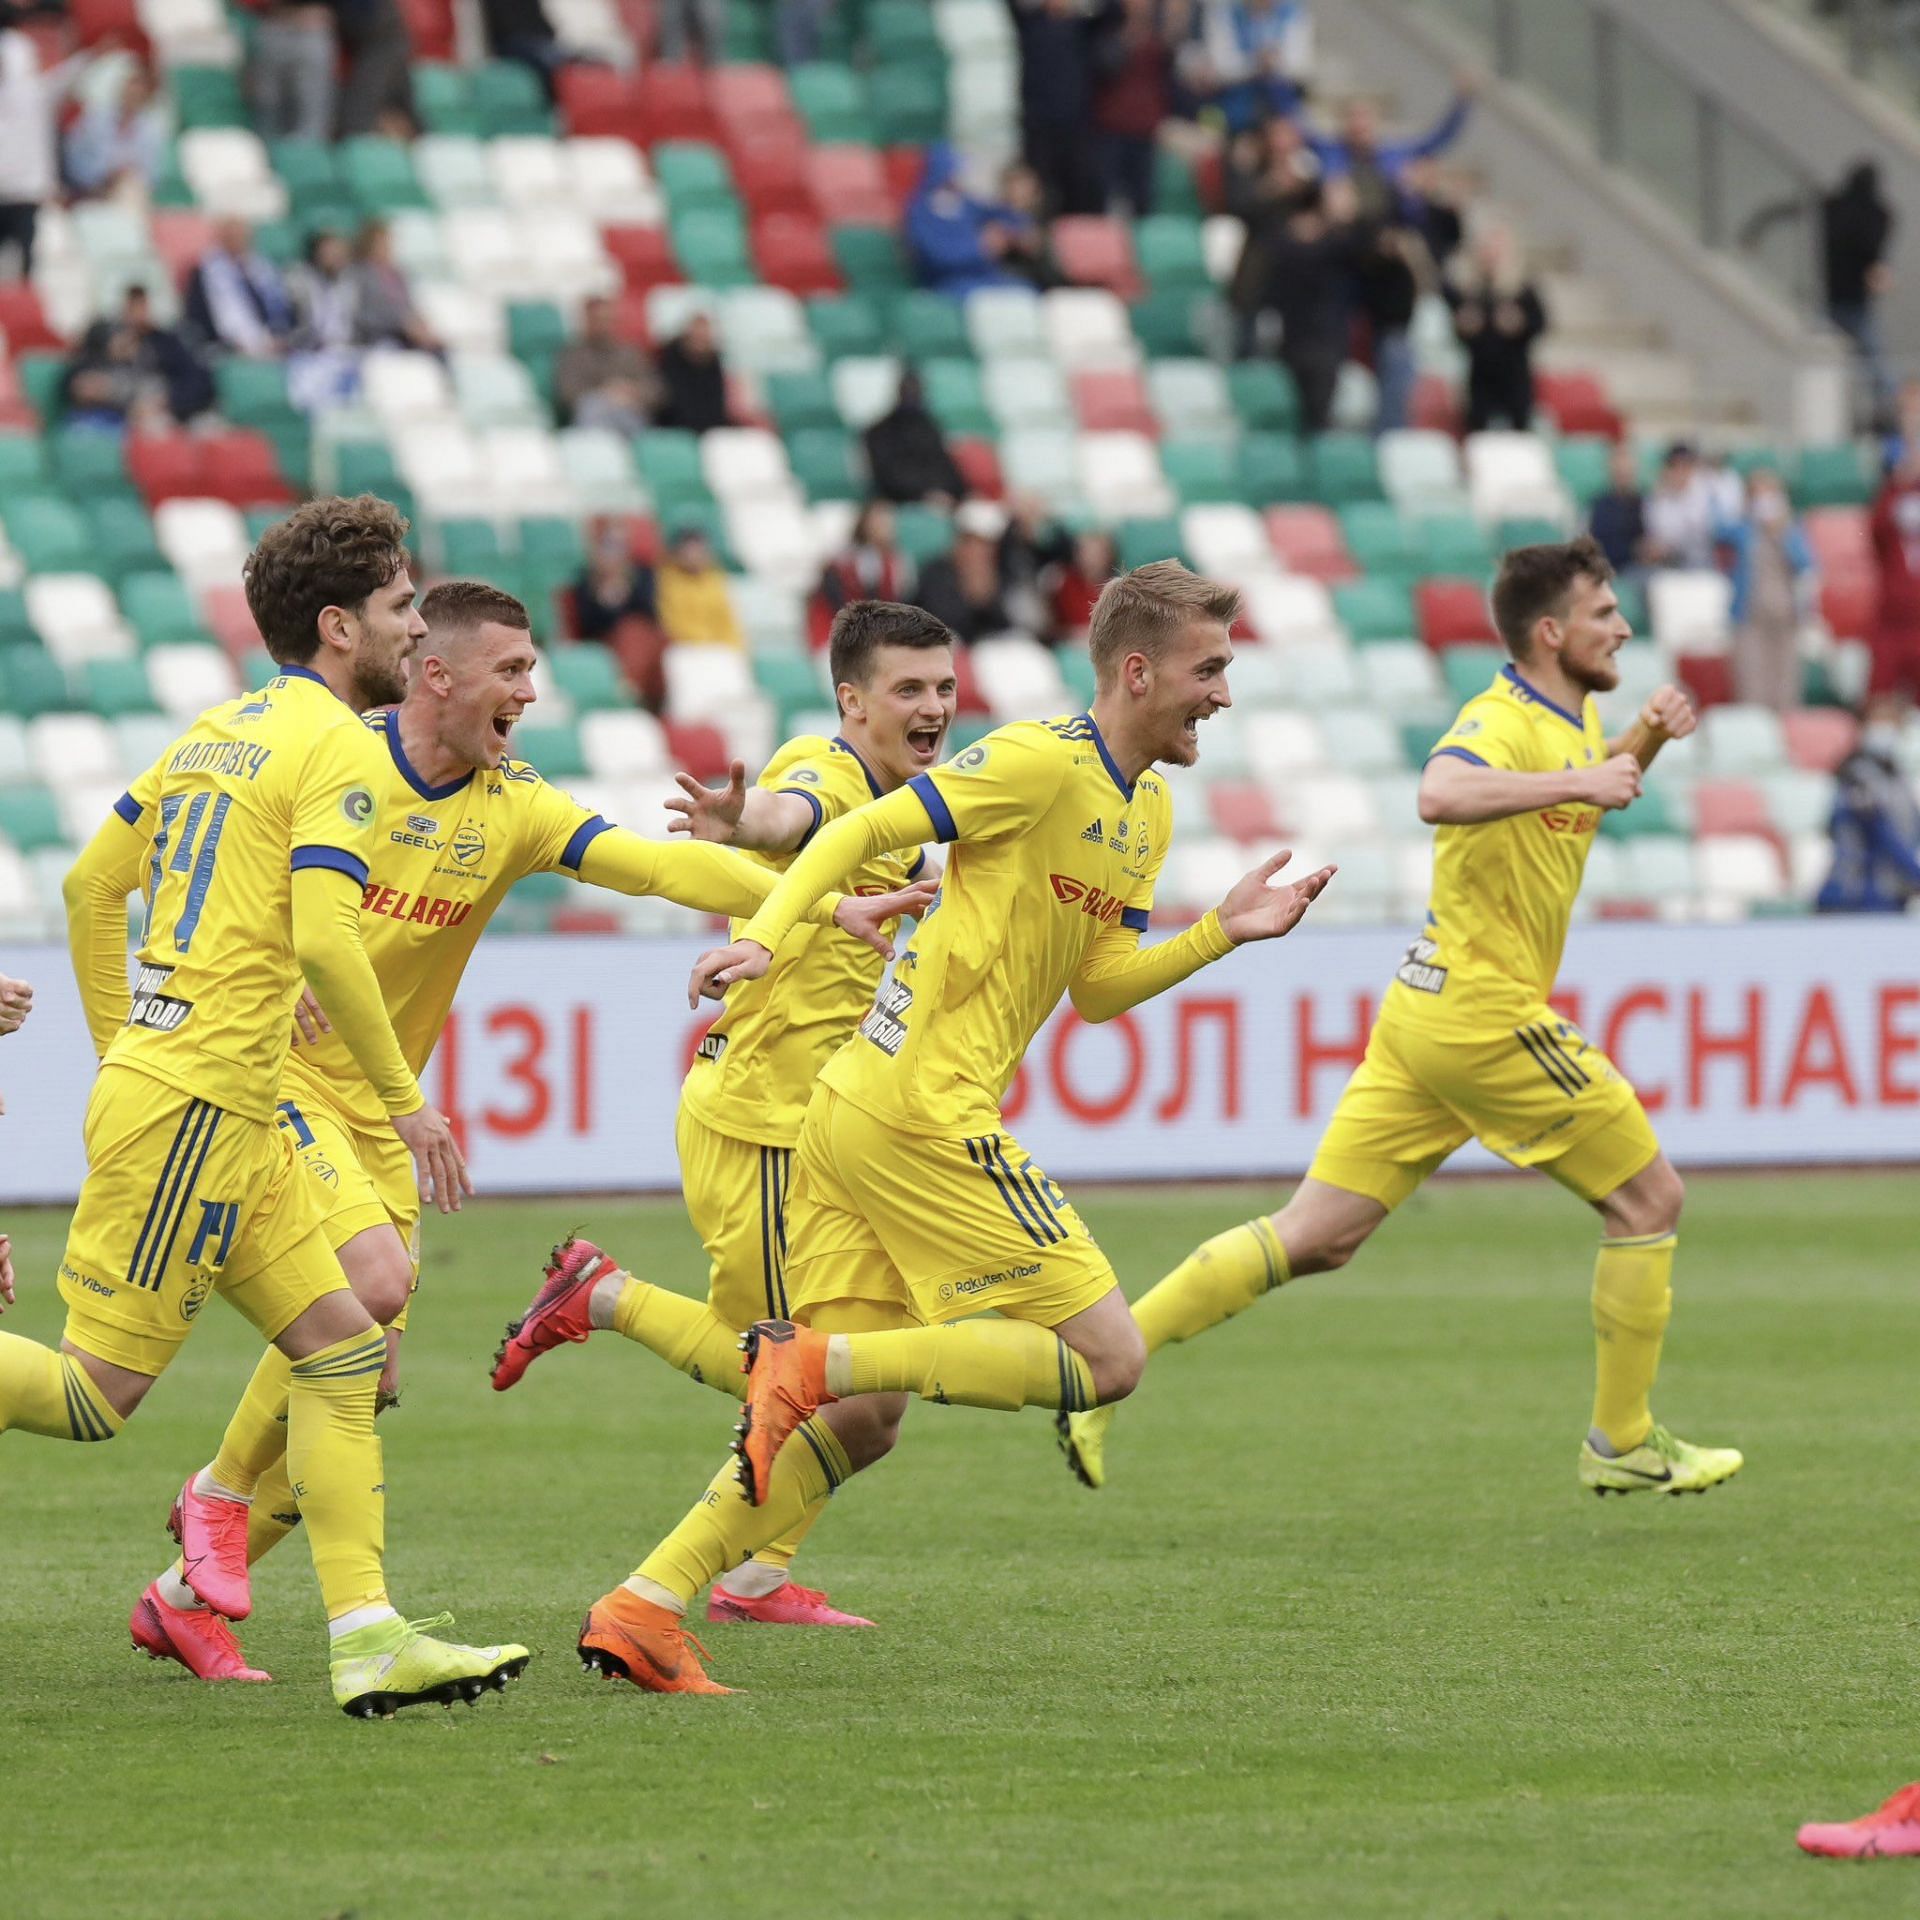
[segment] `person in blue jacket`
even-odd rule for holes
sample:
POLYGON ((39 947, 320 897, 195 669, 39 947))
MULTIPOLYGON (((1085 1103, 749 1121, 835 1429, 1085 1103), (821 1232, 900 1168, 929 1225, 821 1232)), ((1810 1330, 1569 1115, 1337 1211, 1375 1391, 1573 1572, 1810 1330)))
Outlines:
POLYGON ((929 149, 921 180, 906 210, 904 229, 907 246, 922 286, 959 297, 984 287, 1033 286, 1034 276, 1027 260, 1045 245, 1038 221, 1008 200, 987 200, 970 193, 961 180, 961 159, 950 145, 939 142, 929 149))
POLYGON ((1897 756, 1905 708, 1898 696, 1880 696, 1869 704, 1859 744, 1838 769, 1836 796, 1830 823, 1833 866, 1815 901, 1820 912, 1902 912, 1920 895, 1920 804, 1897 756))

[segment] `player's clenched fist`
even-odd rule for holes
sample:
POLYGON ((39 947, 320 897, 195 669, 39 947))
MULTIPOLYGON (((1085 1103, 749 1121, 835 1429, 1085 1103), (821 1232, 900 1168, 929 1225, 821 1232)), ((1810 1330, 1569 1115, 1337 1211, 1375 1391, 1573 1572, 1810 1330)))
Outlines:
POLYGON ((1633 753, 1621 752, 1587 770, 1581 797, 1593 804, 1609 810, 1625 808, 1642 792, 1643 769, 1633 753))
POLYGON ((1695 731, 1697 719, 1686 692, 1674 685, 1663 685, 1651 695, 1641 710, 1641 722, 1660 740, 1673 740, 1683 738, 1695 731))
POLYGON ((1322 867, 1297 881, 1274 884, 1275 877, 1291 858, 1291 850, 1282 850, 1238 881, 1217 910, 1222 930, 1235 945, 1285 936, 1298 923, 1338 870, 1333 866, 1322 867))
POLYGON ((0 974, 0 1035, 11 1033, 22 1025, 31 1009, 33 1001, 33 990, 28 983, 0 974))

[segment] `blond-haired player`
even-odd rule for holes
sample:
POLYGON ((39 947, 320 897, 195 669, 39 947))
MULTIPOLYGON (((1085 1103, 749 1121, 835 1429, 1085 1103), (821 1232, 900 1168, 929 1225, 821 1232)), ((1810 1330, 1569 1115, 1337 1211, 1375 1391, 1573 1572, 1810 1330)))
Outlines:
MULTIPOLYGON (((1205 1332, 1293 1277, 1343 1267, 1392 1211, 1470 1137, 1517 1165, 1539 1168, 1596 1209, 1603 1224, 1592 1289, 1597 1385, 1578 1477, 1597 1492, 1701 1492, 1739 1471, 1739 1451, 1690 1445, 1654 1421, 1649 1404, 1671 1306, 1670 1283, 1683 1190, 1632 1086, 1549 1001, 1589 850, 1603 811, 1630 806, 1660 745, 1694 730, 1694 714, 1678 689, 1662 687, 1621 737, 1607 739, 1593 697, 1618 685, 1617 652, 1629 635, 1604 553, 1588 539, 1516 548, 1504 556, 1492 593, 1495 623, 1513 658, 1436 743, 1420 780, 1420 815, 1436 826, 1433 889, 1425 926, 1391 984, 1362 1060, 1332 1116, 1308 1174, 1283 1209, 1215 1236, 1135 1305, 1148 1351, 1205 1332)), ((1091 1486, 1102 1483, 1109 1408, 1063 1418, 1069 1461, 1091 1486)))
MULTIPOLYGON (((624 1273, 594 1243, 577 1237, 559 1249, 527 1314, 510 1327, 492 1378, 497 1389, 511 1388, 536 1356, 606 1326, 647 1347, 694 1379, 740 1396, 739 1336, 756 1318, 786 1315, 789 1239, 785 1203, 801 1122, 820 1072, 872 1003, 883 963, 855 942, 803 927, 785 943, 766 977, 736 988, 701 1044, 682 1087, 676 1138, 688 1211, 711 1261, 705 1304, 624 1273)), ((936 617, 908 605, 862 599, 843 606, 832 624, 828 654, 841 719, 837 737, 800 736, 781 745, 749 793, 737 764, 728 787, 711 791, 683 774, 676 826, 753 851, 774 871, 784 870, 824 824, 898 789, 936 764, 958 699, 952 635, 936 617)), ((791 1562, 818 1505, 790 1533, 726 1573, 712 1590, 708 1619, 807 1625, 869 1626, 790 1578, 791 1562)), ((881 852, 852 875, 855 893, 887 892, 921 876, 927 863, 918 850, 881 852)))

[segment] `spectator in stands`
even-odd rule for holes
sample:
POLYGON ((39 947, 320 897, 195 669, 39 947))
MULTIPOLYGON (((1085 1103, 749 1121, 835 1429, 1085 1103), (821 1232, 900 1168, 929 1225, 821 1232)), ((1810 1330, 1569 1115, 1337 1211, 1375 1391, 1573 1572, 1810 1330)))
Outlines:
POLYGON ((627 530, 619 520, 609 518, 595 522, 590 531, 590 546, 585 569, 573 587, 576 638, 606 642, 621 622, 637 618, 651 622, 659 619, 654 571, 636 562, 627 530))
POLYGON ((1637 459, 1631 446, 1620 442, 1610 450, 1607 488, 1594 498, 1589 508, 1588 529, 1617 574, 1635 574, 1645 569, 1650 557, 1645 495, 1640 485, 1637 459))
POLYGON ((1368 100, 1357 97, 1348 105, 1337 136, 1307 130, 1307 141, 1328 178, 1346 176, 1353 182, 1359 218, 1381 221, 1399 209, 1410 169, 1444 151, 1459 138, 1467 122, 1475 88, 1470 75, 1456 75, 1454 100, 1436 123, 1421 136, 1394 141, 1381 141, 1377 108, 1368 100))
POLYGON ((1773 471, 1760 469, 1748 476, 1745 516, 1722 528, 1720 536, 1730 550, 1732 581, 1732 675, 1736 699, 1783 711, 1801 704, 1799 633, 1806 591, 1812 584, 1814 559, 1804 531, 1795 520, 1784 482, 1773 471))
POLYGON ((1837 770, 1837 790, 1830 826, 1833 848, 1832 868, 1816 899, 1820 912, 1903 912, 1920 894, 1920 805, 1898 757, 1907 705, 1898 697, 1878 696, 1869 701, 1858 745, 1837 770))
POLYGON ((249 51, 247 81, 256 132, 266 140, 296 138, 317 142, 329 141, 334 132, 338 54, 336 9, 322 0, 248 0, 256 16, 249 51))
POLYGON ((147 288, 137 285, 126 288, 119 316, 95 319, 69 359, 62 387, 67 424, 120 428, 129 424, 184 422, 214 405, 214 387, 208 372, 177 333, 155 324, 147 288))
POLYGON ((1826 311, 1832 323, 1850 339, 1867 378, 1877 422, 1883 423, 1894 397, 1894 382, 1881 337, 1877 306, 1893 282, 1887 258, 1896 220, 1882 193, 1878 166, 1873 160, 1861 160, 1852 167, 1843 182, 1822 201, 1820 226, 1826 311))
POLYGON ((1117 572, 1117 547, 1111 535, 1098 528, 1084 530, 1074 538, 1070 559, 1053 573, 1049 598, 1048 639, 1054 644, 1085 644, 1095 603, 1104 584, 1117 572))
POLYGON ((353 273, 359 340, 362 345, 386 345, 434 353, 443 352, 443 342, 416 309, 408 282, 394 256, 392 232, 386 221, 374 220, 363 225, 355 243, 353 273))
POLYGON ((987 502, 969 501, 955 515, 955 539, 951 551, 928 562, 922 570, 913 601, 947 625, 964 644, 1010 631, 1016 625, 1008 606, 1000 549, 1006 521, 1000 510, 987 502))
POLYGON ((1349 326, 1349 283, 1365 244, 1365 236, 1352 217, 1353 199, 1349 183, 1340 179, 1312 187, 1268 243, 1268 282, 1260 306, 1279 315, 1282 329, 1279 356, 1292 375, 1300 395, 1302 427, 1309 434, 1318 435, 1328 428, 1340 366, 1346 357, 1349 326))
POLYGON ((166 153, 168 124, 150 69, 136 64, 127 73, 117 98, 101 98, 84 109, 68 133, 65 144, 65 171, 71 185, 81 196, 106 195, 127 186, 144 195, 158 176, 166 153))
POLYGON ((730 424, 725 375, 711 315, 695 311, 676 338, 659 351, 656 364, 661 394, 655 425, 701 433, 730 424))
POLYGON ((12 253, 20 280, 31 276, 39 210, 57 195, 56 116, 60 99, 81 63, 77 59, 43 72, 35 42, 24 29, 32 8, 0 0, 0 259, 12 253))
POLYGON ((229 214, 216 223, 214 247, 200 260, 189 277, 183 310, 189 340, 234 352, 249 358, 277 358, 283 353, 293 326, 293 310, 279 269, 255 248, 247 221, 229 214))
POLYGON ((657 0, 656 17, 658 22, 660 59, 676 63, 697 60, 701 63, 716 63, 724 57, 726 49, 726 0, 657 0))
POLYGON ((1321 187, 1321 170, 1296 122, 1278 121, 1237 134, 1227 145, 1223 174, 1226 211, 1241 220, 1245 231, 1241 254, 1228 288, 1228 301, 1236 317, 1236 351, 1242 358, 1254 350, 1260 316, 1268 307, 1274 249, 1293 215, 1315 203, 1321 187))
POLYGON ((720 567, 706 533, 696 525, 677 528, 656 574, 655 589, 659 625, 669 642, 676 645, 720 645, 744 650, 745 640, 733 610, 724 571, 720 567))
POLYGON ((1098 130, 1107 211, 1122 203, 1133 218, 1153 213, 1158 129, 1172 114, 1175 53, 1190 26, 1191 0, 1120 0, 1118 7, 1109 5, 1097 20, 1093 121, 1098 130))
POLYGON ((1086 215, 1102 210, 1098 147, 1092 135, 1096 22, 1092 11, 1077 0, 1010 0, 1019 43, 1022 153, 1041 183, 1048 214, 1086 215))
POLYGON ((339 19, 340 35, 347 62, 338 97, 338 134, 343 139, 375 133, 403 139, 413 138, 409 68, 412 53, 410 33, 399 0, 333 0, 339 19))
POLYGON ((1872 642, 1871 692, 1920 699, 1920 448, 1909 448, 1884 481, 1872 509, 1870 527, 1879 576, 1878 612, 1872 642))
POLYGON ((966 492, 965 479, 946 444, 937 421, 926 406, 921 376, 912 367, 902 371, 895 407, 868 427, 863 438, 873 489, 884 500, 899 503, 923 503, 947 509, 966 492))
POLYGON ((287 288, 295 321, 288 343, 287 391, 294 406, 311 413, 352 403, 359 385, 359 346, 362 340, 359 288, 353 269, 353 252, 343 234, 321 230, 310 237, 301 262, 288 273, 287 288))
POLYGON ((999 541, 999 557, 1004 599, 1014 627, 1037 635, 1049 629, 1048 588, 1053 575, 1073 557, 1073 535, 1055 519, 1046 499, 1033 491, 1015 489, 1005 500, 1004 528, 999 541))
POLYGON ((519 62, 532 68, 540 77, 551 98, 554 77, 568 56, 542 6, 542 0, 480 0, 480 16, 486 45, 495 57, 519 62))
POLYGON ((1717 533, 1722 521, 1715 482, 1703 467, 1696 448, 1688 442, 1674 442, 1663 456, 1652 494, 1646 500, 1644 513, 1648 563, 1656 566, 1701 569, 1714 566, 1717 533))
POLYGON ((1408 163, 1399 178, 1399 217, 1416 230, 1437 274, 1443 278, 1464 239, 1464 224, 1459 208, 1457 192, 1435 160, 1423 159, 1408 163))
POLYGON ((894 507, 886 498, 869 499, 861 509, 846 546, 827 562, 814 596, 813 621, 817 644, 824 644, 832 618, 850 600, 869 598, 906 603, 914 592, 915 572, 912 560, 897 545, 894 507))
POLYGON ((1299 106, 1310 78, 1313 58, 1313 22, 1306 0, 1202 0, 1200 17, 1193 37, 1181 53, 1181 73, 1199 101, 1218 112, 1231 132, 1238 132, 1268 119, 1289 117, 1299 106))
POLYGON ((1369 322, 1378 398, 1374 427, 1376 435, 1408 425, 1417 372, 1410 331, 1420 292, 1419 265, 1424 263, 1425 251, 1414 227, 1391 222, 1376 227, 1356 260, 1354 280, 1357 303, 1369 322))
POLYGON ((818 58, 823 31, 839 0, 774 0, 774 38, 780 64, 788 70, 818 58))
POLYGON ((631 437, 643 431, 657 400, 654 370, 641 349, 618 335, 616 301, 604 296, 593 296, 583 304, 581 333, 560 352, 554 363, 554 394, 563 421, 580 426, 607 428, 631 437))
MULTIPOLYGON (((920 182, 906 209, 903 229, 909 253, 922 285, 960 298, 981 287, 1034 284, 1035 265, 1045 263, 1045 238, 1031 210, 1023 210, 1006 200, 989 201, 970 194, 962 183, 959 156, 951 146, 940 142, 929 148, 920 182)), ((1002 183, 1023 194, 1028 186, 1010 167, 1002 183)))
POLYGON ((1456 335, 1468 354, 1466 430, 1478 433, 1498 423, 1520 432, 1530 431, 1534 400, 1533 347, 1548 323, 1543 301, 1519 261, 1510 235, 1503 229, 1491 229, 1476 242, 1471 266, 1457 277, 1449 293, 1456 335))

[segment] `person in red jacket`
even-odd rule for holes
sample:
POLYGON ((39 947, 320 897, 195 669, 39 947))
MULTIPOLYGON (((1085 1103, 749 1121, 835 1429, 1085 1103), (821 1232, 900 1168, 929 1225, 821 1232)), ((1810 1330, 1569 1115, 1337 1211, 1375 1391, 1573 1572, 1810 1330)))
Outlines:
POLYGON ((1872 510, 1871 534, 1880 576, 1879 614, 1872 638, 1873 663, 1870 692, 1874 694, 1903 693, 1909 700, 1920 699, 1920 447, 1907 447, 1885 481, 1872 510))

